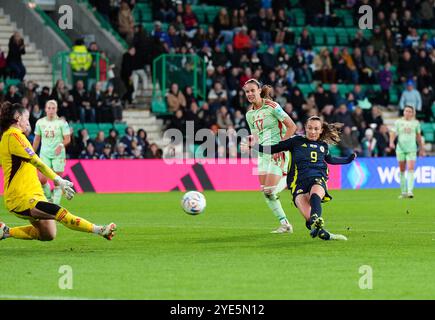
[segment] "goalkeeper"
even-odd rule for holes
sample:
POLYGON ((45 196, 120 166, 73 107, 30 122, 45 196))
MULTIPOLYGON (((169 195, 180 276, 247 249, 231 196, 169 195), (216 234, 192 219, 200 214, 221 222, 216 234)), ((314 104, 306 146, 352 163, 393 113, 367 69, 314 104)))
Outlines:
POLYGON ((114 236, 116 226, 113 222, 104 226, 96 225, 72 214, 65 208, 47 201, 38 178, 37 169, 49 179, 53 180, 55 185, 60 187, 63 193, 68 200, 72 199, 75 193, 72 182, 63 179, 43 163, 35 153, 30 143, 23 133, 30 129, 28 110, 20 104, 12 104, 6 101, 2 106, 0 112, 0 158, 4 176, 4 199, 6 208, 20 218, 29 220, 31 225, 10 228, 0 221, 0 240, 10 237, 19 239, 49 241, 54 239, 56 235, 56 221, 73 230, 98 234, 109 240, 114 236))

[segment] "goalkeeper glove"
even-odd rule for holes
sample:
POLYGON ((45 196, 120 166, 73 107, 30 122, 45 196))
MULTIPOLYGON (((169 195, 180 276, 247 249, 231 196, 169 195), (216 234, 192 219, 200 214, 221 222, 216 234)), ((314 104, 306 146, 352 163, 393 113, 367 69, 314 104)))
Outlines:
POLYGON ((61 176, 56 176, 54 180, 53 180, 55 185, 61 187, 62 191, 65 196, 67 200, 71 200, 74 196, 75 192, 73 188, 73 183, 60 177, 61 176))

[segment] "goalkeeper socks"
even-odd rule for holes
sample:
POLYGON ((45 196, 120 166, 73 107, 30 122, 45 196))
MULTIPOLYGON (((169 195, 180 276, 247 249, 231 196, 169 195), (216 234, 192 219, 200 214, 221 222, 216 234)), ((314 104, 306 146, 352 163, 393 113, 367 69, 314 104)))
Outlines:
POLYGON ((52 197, 52 195, 49 183, 46 183, 42 185, 43 190, 44 194, 47 199, 48 200, 50 201, 52 197))
POLYGON ((413 192, 414 184, 414 170, 410 170, 409 172, 408 170, 407 181, 407 187, 408 193, 412 193, 413 192))
POLYGON ((405 172, 400 172, 400 182, 401 192, 402 194, 406 194, 407 192, 407 184, 405 174, 405 172))
POLYGON ((311 210, 310 214, 311 218, 315 213, 319 218, 322 214, 321 199, 318 194, 316 194, 312 194, 310 198, 310 202, 311 210))
POLYGON ((25 240, 38 240, 39 238, 39 232, 34 226, 30 225, 26 226, 25 226, 10 228, 9 231, 9 237, 25 240))
POLYGON ((62 191, 61 187, 57 186, 56 186, 53 191, 53 203, 59 205, 60 205, 62 195, 62 191))
POLYGON ((95 225, 87 220, 72 214, 65 208, 62 208, 56 213, 55 220, 59 222, 68 228, 73 230, 92 233, 101 234, 103 227, 95 225))

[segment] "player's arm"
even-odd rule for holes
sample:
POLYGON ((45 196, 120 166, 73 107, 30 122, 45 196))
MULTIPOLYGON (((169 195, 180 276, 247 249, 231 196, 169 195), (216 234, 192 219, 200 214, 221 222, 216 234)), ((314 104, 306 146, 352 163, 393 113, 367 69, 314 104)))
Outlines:
POLYGON ((389 131, 389 145, 390 149, 395 149, 395 145, 394 142, 396 138, 396 125, 394 129, 393 127, 393 129, 389 131))
POLYGON ((325 157, 325 162, 329 164, 336 165, 348 164, 352 162, 357 156, 356 153, 354 153, 347 157, 334 157, 329 154, 328 153, 325 157))
POLYGON ((49 179, 54 181, 55 185, 60 186, 65 194, 67 199, 70 200, 74 195, 73 184, 69 181, 63 179, 55 173, 55 172, 42 162, 42 161, 34 151, 31 144, 25 137, 21 137, 17 134, 11 134, 9 137, 9 153, 18 157, 31 164, 45 176, 49 179))
POLYGON ((424 144, 423 143, 422 137, 420 132, 419 131, 416 135, 417 142, 419 147, 419 156, 425 156, 424 144))
POLYGON ((295 134, 297 127, 296 125, 290 117, 282 108, 278 103, 277 106, 273 109, 273 113, 275 117, 285 125, 287 129, 285 134, 282 138, 281 140, 283 141, 288 139, 295 134))
POLYGON ((35 135, 33 143, 33 150, 38 150, 41 140, 41 129, 39 123, 39 119, 36 123, 35 128, 35 135))
POLYGON ((270 154, 278 153, 284 151, 292 151, 295 145, 295 139, 293 138, 289 138, 289 139, 282 141, 277 144, 268 146, 270 145, 265 146, 260 144, 254 146, 252 147, 260 152, 270 154))
POLYGON ((41 136, 37 134, 36 133, 34 139, 33 144, 33 148, 34 150, 38 150, 41 140, 41 136))

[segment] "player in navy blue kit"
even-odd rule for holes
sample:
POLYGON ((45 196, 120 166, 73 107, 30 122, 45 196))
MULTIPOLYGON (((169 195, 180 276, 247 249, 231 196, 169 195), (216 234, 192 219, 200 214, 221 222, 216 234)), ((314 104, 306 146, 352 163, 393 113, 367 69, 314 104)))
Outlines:
MULTIPOLYGON (((291 151, 291 158, 287 178, 288 187, 292 193, 294 203, 306 220, 306 225, 310 232, 312 238, 318 237, 324 240, 348 240, 345 236, 331 233, 324 229, 324 221, 322 217, 322 211, 321 202, 330 201, 332 198, 327 191, 328 169, 327 164, 347 164, 351 162, 357 157, 355 153, 346 158, 332 157, 329 153, 328 144, 337 144, 340 140, 340 132, 341 124, 330 124, 323 122, 320 117, 314 116, 308 119, 305 125, 306 136, 294 136, 277 144, 270 146, 266 146, 258 145, 258 151, 265 153, 276 153, 284 151, 291 151)), ((250 140, 250 148, 254 145, 255 141, 250 140)))

